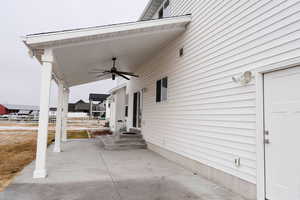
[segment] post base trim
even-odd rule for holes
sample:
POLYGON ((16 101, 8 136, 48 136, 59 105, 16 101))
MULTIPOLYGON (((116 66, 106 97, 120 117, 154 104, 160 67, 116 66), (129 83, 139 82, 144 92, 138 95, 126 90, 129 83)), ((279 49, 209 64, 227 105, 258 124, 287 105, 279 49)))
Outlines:
POLYGON ((40 178, 46 178, 47 177, 47 173, 46 169, 36 169, 33 174, 33 178, 35 179, 40 178))
POLYGON ((62 150, 58 147, 54 147, 53 152, 56 153, 60 153, 61 151, 62 150))

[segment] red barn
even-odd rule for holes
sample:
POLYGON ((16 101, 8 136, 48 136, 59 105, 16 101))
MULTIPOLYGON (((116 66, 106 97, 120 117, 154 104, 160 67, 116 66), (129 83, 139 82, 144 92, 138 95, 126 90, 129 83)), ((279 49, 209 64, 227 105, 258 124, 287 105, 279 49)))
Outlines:
POLYGON ((0 115, 4 115, 9 113, 8 109, 4 106, 0 104, 0 115))

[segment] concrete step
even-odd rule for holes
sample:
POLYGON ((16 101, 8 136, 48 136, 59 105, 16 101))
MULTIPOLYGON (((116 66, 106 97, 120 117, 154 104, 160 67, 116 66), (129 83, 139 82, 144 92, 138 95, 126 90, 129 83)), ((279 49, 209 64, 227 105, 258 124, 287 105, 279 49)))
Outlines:
POLYGON ((142 138, 120 138, 120 139, 113 141, 117 144, 124 144, 132 142, 138 142, 145 143, 145 140, 142 138))
POLYGON ((119 135, 110 135, 98 137, 98 138, 101 142, 106 150, 120 150, 139 149, 143 149, 147 148, 147 147, 146 143, 141 134, 121 134, 119 135))
POLYGON ((143 140, 116 140, 108 139, 104 139, 103 141, 102 139, 104 146, 119 145, 119 146, 126 145, 138 145, 142 144, 140 145, 146 144, 145 140, 141 139, 143 140))
POLYGON ((102 137, 101 139, 105 146, 106 145, 111 145, 115 143, 116 139, 114 137, 110 136, 111 137, 102 137))
POLYGON ((129 131, 130 132, 138 134, 141 134, 141 130, 139 129, 134 128, 130 128, 129 131))
POLYGON ((144 143, 130 143, 126 144, 120 144, 106 145, 105 144, 104 149, 109 150, 123 150, 138 149, 146 149, 147 147, 148 146, 144 143))
POLYGON ((132 139, 136 138, 140 139, 144 137, 140 134, 120 134, 119 137, 120 139, 125 138, 132 138, 132 139))

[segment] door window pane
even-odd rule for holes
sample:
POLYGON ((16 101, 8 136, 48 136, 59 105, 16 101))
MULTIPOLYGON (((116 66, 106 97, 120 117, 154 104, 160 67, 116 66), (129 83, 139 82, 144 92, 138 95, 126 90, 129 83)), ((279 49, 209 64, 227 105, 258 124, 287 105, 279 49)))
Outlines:
POLYGON ((141 96, 141 92, 138 92, 138 114, 137 112, 138 116, 137 115, 138 123, 138 127, 140 128, 141 127, 142 119, 142 107, 141 96))
POLYGON ((137 102, 138 104, 137 99, 137 93, 134 93, 133 98, 133 127, 137 127, 137 102))

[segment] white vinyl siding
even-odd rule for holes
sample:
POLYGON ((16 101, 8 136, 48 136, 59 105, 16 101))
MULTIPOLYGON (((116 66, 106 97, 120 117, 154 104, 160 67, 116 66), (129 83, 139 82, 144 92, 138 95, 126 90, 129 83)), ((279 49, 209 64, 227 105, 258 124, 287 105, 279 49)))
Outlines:
POLYGON ((147 141, 164 148, 241 178, 252 183, 256 183, 256 157, 255 88, 254 81, 244 87, 232 81, 232 77, 248 70, 293 59, 300 58, 300 0, 252 0, 248 1, 232 0, 219 1, 215 0, 185 0, 170 0, 169 10, 172 16, 192 13, 192 21, 184 34, 160 50, 158 54, 138 69, 139 79, 130 81, 128 90, 131 94, 136 89, 146 88, 143 99, 143 121, 142 132, 147 141), (163 104, 156 104, 155 99, 156 80, 168 76, 168 101, 163 104), (241 157, 241 167, 235 167, 234 161, 236 157, 241 157), (179 50, 184 47, 184 57, 179 57, 179 50))

